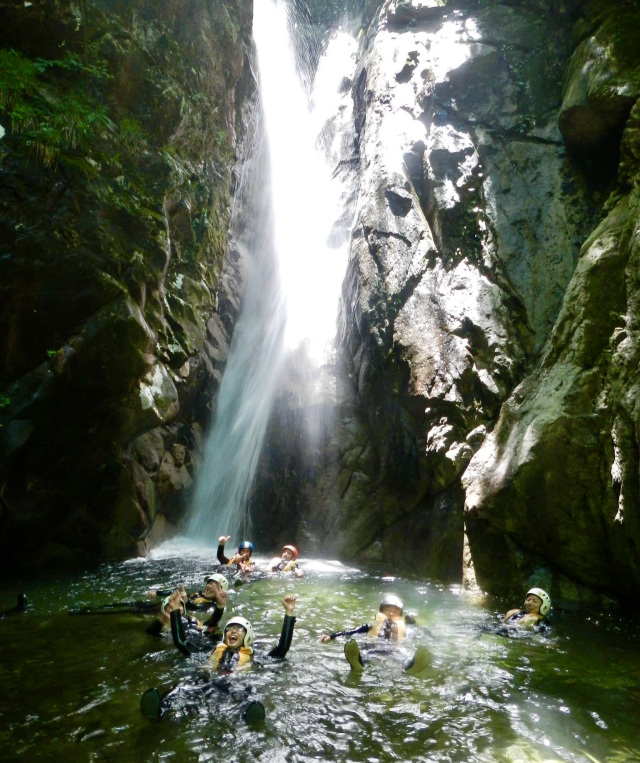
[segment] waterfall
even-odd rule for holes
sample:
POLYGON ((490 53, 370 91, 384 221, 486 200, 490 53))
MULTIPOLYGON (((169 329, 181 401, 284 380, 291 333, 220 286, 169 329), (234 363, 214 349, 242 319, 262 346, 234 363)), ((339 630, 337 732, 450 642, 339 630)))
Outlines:
POLYGON ((254 32, 257 55, 264 142, 256 140, 249 183, 254 185, 239 197, 258 199, 253 217, 235 209, 232 236, 249 269, 243 303, 218 396, 214 421, 206 440, 197 476, 186 534, 206 542, 214 542, 220 534, 231 534, 235 541, 251 534, 248 500, 274 399, 280 385, 287 354, 303 346, 308 361, 323 364, 335 338, 338 301, 346 264, 349 216, 345 211, 345 189, 333 171, 345 145, 344 131, 335 126, 340 105, 339 83, 354 69, 355 43, 347 34, 335 35, 318 67, 311 96, 303 87, 288 31, 287 6, 279 0, 254 0, 254 32), (269 170, 265 173, 256 170, 264 163, 269 170))

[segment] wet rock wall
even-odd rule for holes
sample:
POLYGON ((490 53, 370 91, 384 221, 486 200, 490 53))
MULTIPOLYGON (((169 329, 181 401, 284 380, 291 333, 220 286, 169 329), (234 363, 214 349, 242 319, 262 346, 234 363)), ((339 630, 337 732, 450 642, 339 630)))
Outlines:
POLYGON ((1 2, 0 125, 2 254, 0 258, 0 533, 3 564, 73 563, 145 552, 146 537, 157 516, 176 519, 192 479, 193 460, 224 365, 243 287, 237 253, 227 254, 232 171, 245 131, 254 84, 249 64, 252 6, 250 0, 198 3, 176 0, 166 3, 83 0, 79 3, 35 2, 1 2))

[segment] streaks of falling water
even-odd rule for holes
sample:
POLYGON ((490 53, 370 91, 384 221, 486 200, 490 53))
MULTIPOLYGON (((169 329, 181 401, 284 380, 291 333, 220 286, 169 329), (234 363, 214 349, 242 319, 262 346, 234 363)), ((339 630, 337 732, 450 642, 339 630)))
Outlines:
MULTIPOLYGON (((254 10, 254 32, 259 68, 259 79, 265 141, 256 140, 252 160, 248 163, 241 198, 256 205, 251 225, 234 231, 234 239, 249 268, 245 297, 218 397, 214 423, 207 439, 195 486, 187 535, 209 543, 225 532, 239 540, 250 533, 251 523, 247 503, 273 403, 279 384, 287 353, 304 344, 306 356, 322 364, 335 333, 338 297, 345 269, 348 220, 344 185, 329 163, 337 161, 346 140, 336 117, 340 107, 339 83, 354 65, 354 41, 346 34, 334 36, 321 63, 312 99, 303 89, 287 30, 287 5, 269 0, 256 0, 254 10)), ((246 224, 247 213, 233 215, 246 224)))

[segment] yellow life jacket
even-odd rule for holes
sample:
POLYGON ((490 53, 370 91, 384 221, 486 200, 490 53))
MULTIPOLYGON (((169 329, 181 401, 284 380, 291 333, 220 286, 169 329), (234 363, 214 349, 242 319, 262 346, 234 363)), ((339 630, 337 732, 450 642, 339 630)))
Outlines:
POLYGON ((215 606, 215 601, 211 599, 208 599, 201 595, 200 595, 193 598, 189 598, 189 602, 197 606, 206 605, 215 606))
POLYGON ((388 619, 396 628, 396 632, 392 632, 389 638, 392 640, 400 641, 406 636, 406 625, 403 617, 391 618, 387 618, 384 614, 379 612, 376 616, 374 623, 367 633, 368 636, 376 638, 384 631, 384 627, 388 619))
POLYGON ((269 571, 276 572, 289 572, 295 570, 297 565, 294 559, 290 560, 284 564, 284 560, 280 557, 274 557, 269 564, 269 571), (283 566, 281 567, 281 563, 283 566))
MULTIPOLYGON (((242 646, 238 651, 238 658, 237 669, 242 669, 250 666, 253 650, 249 647, 242 646)), ((218 669, 221 661, 227 650, 228 646, 222 642, 216 646, 214 651, 209 658, 214 670, 218 669)))
POLYGON ((248 566, 254 566, 254 562, 249 558, 245 560, 238 555, 236 555, 227 562, 227 566, 232 566, 230 565, 236 564, 240 567, 240 564, 244 564, 248 566))

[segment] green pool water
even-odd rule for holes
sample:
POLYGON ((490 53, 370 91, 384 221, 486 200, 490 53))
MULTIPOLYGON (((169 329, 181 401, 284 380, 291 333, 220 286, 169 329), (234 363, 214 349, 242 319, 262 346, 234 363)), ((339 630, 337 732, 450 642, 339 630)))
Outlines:
POLYGON ((215 569, 215 552, 177 546, 158 551, 154 558, 106 565, 82 574, 3 580, 0 589, 0 608, 12 606, 19 589, 28 594, 28 612, 1 620, 0 759, 69 761, 368 761, 640 761, 640 621, 626 613, 554 613, 549 635, 508 638, 483 631, 498 622, 501 611, 520 602, 468 601, 457 587, 444 587, 428 581, 383 577, 327 561, 302 560, 304 579, 269 578, 231 590, 227 612, 241 613, 253 622, 259 644, 267 651, 277 640, 282 622, 282 596, 294 591, 298 597, 296 631, 286 662, 232 679, 250 684, 266 705, 267 722, 258 730, 245 725, 229 698, 181 719, 171 716, 156 724, 143 719, 138 708, 142 692, 153 685, 165 690, 177 683, 189 685, 206 671, 205 656, 185 659, 166 638, 148 636, 144 629, 154 616, 138 614, 70 616, 68 609, 143 598, 145 590, 185 582, 192 591, 201 586, 203 575, 215 569), (370 659, 361 678, 352 674, 343 656, 343 641, 319 644, 319 634, 371 621, 383 592, 398 593, 419 624, 397 653, 370 659), (420 679, 404 673, 403 663, 421 643, 432 653, 432 667, 420 679))

